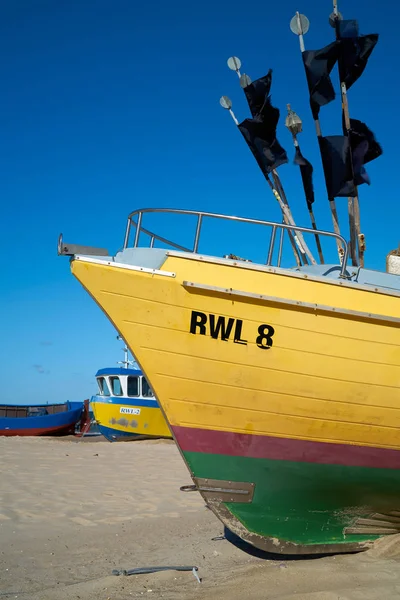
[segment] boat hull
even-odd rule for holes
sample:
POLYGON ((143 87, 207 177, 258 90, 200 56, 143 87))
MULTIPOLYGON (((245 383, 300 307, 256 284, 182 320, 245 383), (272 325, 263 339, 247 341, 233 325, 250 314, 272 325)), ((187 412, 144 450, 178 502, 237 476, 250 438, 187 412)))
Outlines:
POLYGON ((94 415, 100 431, 106 439, 112 442, 127 441, 133 441, 139 439, 155 437, 157 438, 162 437, 171 438, 172 436, 166 421, 155 399, 117 398, 108 399, 102 396, 97 395, 92 398, 91 402, 94 415))
POLYGON ((75 432, 75 427, 81 417, 84 406, 82 402, 70 402, 68 410, 42 416, 24 417, 13 418, 13 417, 0 418, 0 436, 52 436, 73 435, 75 432))
POLYGON ((158 272, 150 274, 121 266, 76 260, 71 263, 74 274, 103 309, 128 344, 154 390, 195 483, 210 507, 231 530, 258 547, 276 552, 299 553, 344 552, 365 549, 376 537, 400 531, 400 393, 399 298, 389 293, 377 293, 371 288, 265 269, 235 268, 232 264, 169 256, 158 272))
POLYGON ((400 472, 398 468, 399 455, 397 451, 371 449, 354 446, 348 451, 347 446, 226 432, 176 427, 172 429, 191 472, 195 474, 196 484, 199 489, 218 485, 229 490, 216 501, 212 492, 204 493, 214 511, 229 528, 248 541, 267 551, 287 553, 325 553, 356 550, 373 536, 400 533, 400 510, 394 510, 399 504, 400 472), (241 502, 241 497, 236 495, 238 486, 232 486, 232 481, 241 483, 239 489, 246 491, 246 482, 251 482, 254 487, 250 504, 241 502), (234 502, 221 502, 232 494, 234 502))

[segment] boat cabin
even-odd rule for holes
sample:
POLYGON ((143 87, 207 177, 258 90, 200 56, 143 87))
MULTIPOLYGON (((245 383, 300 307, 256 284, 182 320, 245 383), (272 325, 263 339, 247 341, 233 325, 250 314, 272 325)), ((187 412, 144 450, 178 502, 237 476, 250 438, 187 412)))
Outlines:
POLYGON ((154 398, 154 394, 146 379, 141 371, 136 369, 120 368, 112 368, 108 369, 101 369, 96 374, 96 378, 99 390, 99 395, 105 397, 133 397, 154 398))

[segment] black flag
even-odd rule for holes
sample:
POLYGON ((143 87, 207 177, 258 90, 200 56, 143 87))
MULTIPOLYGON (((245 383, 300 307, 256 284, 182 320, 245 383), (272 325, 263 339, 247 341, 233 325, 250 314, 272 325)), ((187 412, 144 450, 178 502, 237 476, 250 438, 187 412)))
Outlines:
POLYGON ((303 186, 305 193, 308 210, 311 210, 312 203, 314 202, 314 192, 312 174, 313 176, 313 168, 311 164, 302 154, 300 150, 299 146, 296 146, 295 153, 294 164, 299 165, 303 184, 303 186))
POLYGON ((364 165, 378 157, 382 154, 382 149, 371 130, 362 122, 355 119, 350 119, 351 128, 348 136, 331 136, 319 138, 320 147, 327 190, 329 198, 355 196, 356 192, 355 187, 365 183, 370 184, 370 180, 364 165))
POLYGON ((314 119, 318 118, 320 107, 325 105, 335 99, 335 92, 329 75, 338 59, 339 53, 339 47, 338 42, 334 42, 329 45, 319 50, 305 51, 302 54, 310 96, 310 103, 314 119))
POLYGON ((252 116, 256 117, 263 113, 262 112, 264 106, 269 96, 272 80, 272 70, 270 69, 266 75, 260 79, 256 80, 246 87, 244 89, 246 97, 252 116))
POLYGON ((279 117, 279 110, 271 106, 269 99, 264 108, 265 119, 256 118, 254 119, 246 119, 238 126, 263 173, 267 175, 273 170, 288 162, 286 151, 280 145, 276 137, 276 127, 279 117))
POLYGON ((328 197, 331 200, 337 197, 346 197, 350 196, 354 197, 356 194, 355 186, 352 180, 351 155, 349 138, 345 136, 328 136, 319 138, 319 142, 325 178, 328 197))
POLYGON ((345 84, 348 90, 362 74, 367 64, 369 58, 378 41, 378 34, 358 35, 358 23, 354 20, 341 21, 337 20, 336 24, 337 30, 337 36, 340 41, 340 50, 339 63, 340 81, 345 84))
POLYGON ((269 95, 272 81, 272 72, 270 69, 266 76, 255 81, 244 89, 244 90, 253 118, 245 120, 238 126, 263 173, 267 176, 270 172, 288 161, 286 152, 279 143, 276 137, 276 130, 280 114, 279 110, 271 105, 271 99, 269 95))
POLYGON ((350 119, 350 132, 349 132, 352 155, 354 178, 356 185, 364 183, 370 184, 370 179, 364 167, 365 164, 379 157, 382 153, 382 149, 380 145, 376 140, 372 131, 367 127, 365 123, 355 119, 350 119))
POLYGON ((376 140, 372 131, 368 128, 366 124, 361 121, 354 119, 350 119, 350 134, 351 146, 353 154, 362 146, 363 150, 363 165, 381 156, 383 152, 381 146, 376 140))

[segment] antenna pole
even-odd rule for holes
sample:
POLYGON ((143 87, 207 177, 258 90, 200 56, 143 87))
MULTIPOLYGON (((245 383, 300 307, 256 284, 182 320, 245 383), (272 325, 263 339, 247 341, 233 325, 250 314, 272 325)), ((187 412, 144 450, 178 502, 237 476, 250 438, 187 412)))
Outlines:
MULTIPOLYGON (((361 234, 359 201, 358 192, 358 188, 354 182, 355 189, 355 197, 348 196, 348 206, 350 233, 350 248, 353 266, 357 266, 358 262, 362 268, 364 265, 365 239, 363 234, 361 234), (357 259, 357 247, 358 249, 358 261, 357 259)), ((350 132, 351 128, 348 101, 346 84, 341 80, 342 76, 339 65, 339 72, 343 118, 347 137, 350 141, 350 132)), ((337 0, 333 0, 333 25, 335 29, 336 39, 339 40, 339 33, 338 26, 339 22, 342 18, 338 11, 337 0)), ((352 153, 350 148, 350 160, 352 176, 354 181, 354 175, 352 153)))
MULTIPOLYGON (((292 138, 295 149, 300 149, 299 143, 296 135, 302 131, 302 122, 298 115, 292 111, 290 104, 287 104, 288 115, 285 122, 286 126, 289 130, 292 135, 292 138)), ((317 231, 316 220, 313 212, 312 205, 306 196, 308 210, 313 230, 317 231)), ((318 233, 315 233, 315 238, 319 257, 321 264, 324 264, 324 260, 322 250, 320 239, 318 233)), ((306 195, 306 189, 303 181, 303 186, 306 195)))
MULTIPOLYGON (((295 259, 298 267, 301 267, 302 262, 301 260, 301 256, 303 259, 305 265, 306 263, 306 259, 303 252, 300 256, 300 253, 298 245, 298 244, 295 239, 293 233, 290 229, 287 229, 288 236, 290 241, 295 259)), ((283 211, 282 212, 282 222, 287 224, 288 226, 288 222, 286 217, 283 211)), ((286 196, 285 198, 285 199, 287 203, 286 196)), ((270 184, 270 182, 267 183, 270 184)))
POLYGON ((302 54, 305 50, 304 38, 303 29, 300 17, 300 13, 296 10, 296 18, 298 30, 299 43, 302 54))
MULTIPOLYGON (((289 224, 296 226, 295 222, 291 212, 285 192, 277 171, 274 169, 272 173, 275 186, 276 191, 277 190, 282 202, 285 208, 284 211, 284 216, 287 216, 289 224)), ((294 240, 296 244, 300 251, 304 264, 308 264, 307 256, 312 264, 317 264, 303 237, 302 232, 294 230, 293 234, 294 240)), ((276 193, 272 190, 274 194, 276 193)))
POLYGON ((120 335, 117 335, 117 339, 124 342, 124 348, 123 346, 124 356, 124 361, 117 361, 117 364, 122 364, 124 368, 128 369, 130 365, 134 365, 134 361, 129 360, 129 356, 128 351, 129 353, 128 347, 126 343, 120 335))
MULTIPOLYGON (((291 22, 291 29, 299 38, 300 50, 302 54, 305 50, 304 35, 308 31, 309 25, 308 19, 307 19, 297 11, 295 16, 291 22), (305 28, 301 17, 305 18, 306 26, 305 28), (296 29, 292 26, 295 21, 296 29)), ((334 199, 329 199, 329 203, 331 211, 333 226, 335 233, 340 236, 340 232, 339 221, 336 207, 336 203, 334 199)), ((340 239, 336 238, 338 253, 340 262, 342 265, 344 254, 344 249, 340 239)), ((315 125, 316 133, 318 139, 322 138, 322 131, 318 116, 314 121, 315 125)))
MULTIPOLYGON (((357 258, 357 247, 358 249, 358 255, 360 266, 364 266, 364 259, 363 255, 364 251, 364 244, 359 243, 361 238, 360 225, 360 215, 358 193, 358 189, 355 183, 354 184, 356 193, 355 197, 348 196, 348 208, 350 232, 350 247, 352 260, 352 264, 356 267, 358 263, 357 258)), ((341 82, 341 89, 342 109, 345 123, 346 135, 348 138, 350 134, 350 122, 346 84, 341 82)), ((353 167, 352 154, 350 149, 351 170, 353 174, 353 167)))

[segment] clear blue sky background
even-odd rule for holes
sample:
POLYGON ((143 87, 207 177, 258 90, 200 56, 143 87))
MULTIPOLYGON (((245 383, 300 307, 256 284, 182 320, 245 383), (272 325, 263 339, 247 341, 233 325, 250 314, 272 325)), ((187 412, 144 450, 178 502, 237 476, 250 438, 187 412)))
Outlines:
MULTIPOLYGON (((333 31, 328 24, 331 2, 310 0, 260 3, 204 1, 196 4, 175 0, 167 2, 134 2, 130 0, 35 0, 2 4, 0 24, 1 80, 0 108, 2 293, 0 298, 2 402, 48 402, 88 398, 93 392, 95 370, 113 364, 123 356, 114 329, 70 273, 67 258, 57 257, 57 237, 61 230, 66 241, 106 247, 114 253, 122 244, 126 215, 135 208, 151 206, 176 206, 278 220, 280 213, 245 143, 218 102, 222 94, 230 95, 239 120, 249 115, 237 78, 225 65, 229 55, 240 56, 244 69, 254 80, 273 68, 272 103, 281 109, 279 139, 293 159, 291 137, 283 125, 287 101, 303 117, 302 151, 314 163, 316 194, 315 212, 319 227, 332 229, 297 38, 289 30, 289 21, 297 9, 308 16, 312 25, 304 41, 309 49, 321 47, 333 41, 333 31)), ((361 33, 380 33, 380 41, 363 76, 349 92, 351 116, 366 121, 383 146, 384 155, 367 167, 373 185, 360 188, 363 229, 368 243, 367 265, 384 270, 386 253, 399 244, 398 147, 395 134, 398 129, 399 6, 393 1, 349 0, 340 7, 346 18, 359 18, 361 33)), ((279 170, 298 224, 309 224, 297 169, 289 163, 279 170)), ((320 112, 324 135, 340 133, 340 103, 336 102, 320 112)), ((244 252, 243 245, 229 236, 219 244, 223 252, 244 252)), ((343 227, 347 237, 346 200, 338 199, 343 227)), ((337 89, 337 73, 332 74, 337 89)))

